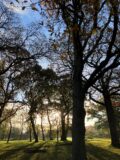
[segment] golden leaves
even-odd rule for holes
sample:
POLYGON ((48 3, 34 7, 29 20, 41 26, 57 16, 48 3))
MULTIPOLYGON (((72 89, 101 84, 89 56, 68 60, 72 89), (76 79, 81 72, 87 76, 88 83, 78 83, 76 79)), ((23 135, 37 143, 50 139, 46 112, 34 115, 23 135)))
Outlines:
POLYGON ((62 60, 66 60, 68 58, 68 54, 66 53, 62 53, 60 56, 61 61, 62 60))
POLYGON ((44 0, 40 2, 41 7, 42 6, 45 6, 46 4, 46 2, 44 0))
POLYGON ((95 27, 92 31, 92 35, 96 35, 97 31, 97 29, 95 27))
POLYGON ((35 11, 39 11, 38 10, 35 5, 36 4, 31 4, 31 9, 35 11))
POLYGON ((5 65, 5 61, 4 60, 0 60, 0 70, 2 70, 3 69, 5 65))
POLYGON ((53 43, 52 46, 54 50, 58 50, 56 49, 60 46, 56 43, 53 43))

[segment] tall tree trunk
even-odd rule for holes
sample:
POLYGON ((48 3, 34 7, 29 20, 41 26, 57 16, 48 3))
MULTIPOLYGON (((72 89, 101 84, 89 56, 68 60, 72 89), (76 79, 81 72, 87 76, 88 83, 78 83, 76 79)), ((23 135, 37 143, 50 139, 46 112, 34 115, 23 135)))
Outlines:
MULTIPOLYGON (((82 78, 83 71, 84 65, 83 58, 82 47, 80 41, 79 31, 76 31, 74 32, 73 33, 74 54, 74 60, 73 77, 73 113, 72 130, 72 160, 87 160, 86 150, 85 141, 85 113, 84 104, 86 89, 85 91, 84 86, 82 78)), ((75 25, 77 20, 76 21, 76 17, 74 21, 74 25, 75 25)))
POLYGON ((19 140, 22 140, 23 132, 23 124, 21 127, 21 134, 20 132, 19 140))
MULTIPOLYGON (((4 140, 5 136, 5 132, 6 134, 5 129, 3 129, 2 133, 0 133, 0 140, 4 140)), ((2 127, 1 122, 0 125, 0 130, 1 132, 2 127)), ((5 128, 7 128, 6 126, 5 128)))
POLYGON ((10 126, 8 135, 7 142, 8 144, 11 136, 12 126, 11 119, 10 121, 10 126))
POLYGON ((65 123, 65 115, 64 117, 63 113, 61 113, 61 141, 66 141, 66 129, 65 126, 66 128, 65 123))
POLYGON ((108 92, 106 91, 108 90, 104 90, 103 94, 104 98, 104 101, 107 115, 109 126, 111 138, 111 142, 112 146, 116 147, 120 147, 120 139, 117 129, 117 124, 115 115, 111 100, 111 99, 108 92))
POLYGON ((68 113, 67 118, 66 131, 66 137, 67 137, 69 129, 69 114, 68 113))
POLYGON ((42 124, 43 120, 42 115, 41 116, 41 126, 42 136, 42 140, 45 141, 45 137, 44 133, 43 122, 42 124))
POLYGON ((82 99, 78 98, 81 100, 77 100, 77 98, 75 102, 74 100, 73 116, 73 120, 72 133, 73 149, 72 147, 73 151, 73 160, 87 160, 86 154, 85 139, 85 125, 84 121, 85 117, 84 102, 84 99, 80 98, 82 99), (78 104, 78 108, 74 106, 77 106, 78 104))
MULTIPOLYGON (((3 103, 0 107, 0 121, 5 107, 5 103, 3 103)), ((1 121, 0 124, 2 123, 1 121)))
POLYGON ((23 133, 23 129, 22 127, 21 132, 19 138, 19 140, 22 140, 23 133))
POLYGON ((59 140, 59 128, 57 124, 56 137, 57 135, 57 143, 59 140))
POLYGON ((33 115, 30 115, 30 119, 33 131, 33 135, 34 135, 35 142, 38 142, 38 136, 36 132, 34 120, 32 116, 33 115))
POLYGON ((20 118, 22 118, 21 127, 21 131, 20 135, 19 140, 21 140, 23 135, 23 125, 24 123, 23 116, 20 118))
POLYGON ((47 115, 49 126, 49 136, 50 140, 53 140, 52 131, 52 127, 51 120, 50 120, 48 108, 47 109, 47 115))
POLYGON ((30 123, 29 130, 29 137, 31 143, 32 141, 32 134, 31 125, 30 123))
POLYGON ((1 105, 0 112, 0 119, 2 116, 3 109, 1 105))

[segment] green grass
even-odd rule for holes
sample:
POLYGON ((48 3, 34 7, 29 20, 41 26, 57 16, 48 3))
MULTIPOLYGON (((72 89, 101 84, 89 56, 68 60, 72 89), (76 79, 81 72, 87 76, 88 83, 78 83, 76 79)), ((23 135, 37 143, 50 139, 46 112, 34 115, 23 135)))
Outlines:
MULTIPOLYGON (((49 141, 45 142, 41 141, 39 143, 35 143, 26 141, 12 141, 8 144, 7 145, 5 141, 1 141, 0 144, 0 160, 70 160, 71 158, 71 142, 69 141, 66 143, 62 142, 56 143, 56 141, 49 141), (42 148, 46 150, 41 150, 42 148)), ((120 150, 115 148, 111 147, 109 139, 88 139, 87 142, 87 146, 88 156, 89 160, 119 160, 120 158, 120 150)))
POLYGON ((88 156, 90 160, 120 160, 120 149, 115 148, 110 145, 110 139, 104 139, 100 138, 102 139, 98 138, 100 139, 96 138, 97 139, 93 138, 95 139, 89 139, 87 140, 87 144, 88 156))

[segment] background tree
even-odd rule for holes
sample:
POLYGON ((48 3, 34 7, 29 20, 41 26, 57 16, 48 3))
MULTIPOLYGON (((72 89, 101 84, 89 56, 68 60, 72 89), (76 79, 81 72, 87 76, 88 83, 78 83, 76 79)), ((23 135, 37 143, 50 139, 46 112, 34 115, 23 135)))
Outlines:
POLYGON ((72 109, 72 92, 71 83, 71 79, 70 75, 66 74, 67 75, 63 75, 58 78, 60 78, 59 82, 58 87, 59 96, 60 104, 58 108, 59 112, 60 110, 61 118, 61 139, 62 141, 66 141, 67 139, 66 140, 67 136, 67 128, 68 130, 67 123, 67 115, 68 117, 69 118, 68 114, 69 115, 72 109))
MULTIPOLYGON (((94 129, 92 132, 92 136, 94 133, 95 131, 96 132, 97 129, 97 133, 95 133, 95 137, 96 136, 101 137, 110 137, 109 128, 107 117, 106 113, 105 108, 103 105, 97 104, 93 102, 92 101, 89 105, 88 107, 87 105, 87 111, 88 119, 94 119, 95 123, 94 127, 93 125, 94 129)), ((89 133, 89 129, 88 127, 88 131, 89 133)))
POLYGON ((119 139, 119 133, 117 127, 118 129, 117 116, 115 113, 115 108, 117 108, 113 105, 114 101, 113 103, 113 98, 111 97, 116 97, 114 96, 119 95, 120 87, 119 74, 119 70, 117 69, 113 70, 111 70, 107 73, 100 79, 98 84, 94 85, 98 92, 102 93, 102 94, 104 101, 105 102, 100 102, 94 98, 93 97, 92 95, 90 96, 92 100, 93 100, 98 103, 104 106, 106 110, 108 121, 109 126, 110 130, 111 138, 111 144, 115 147, 119 147, 120 144, 119 139))
POLYGON ((58 12, 62 17, 68 29, 70 29, 73 40, 74 52, 74 56, 73 79, 73 160, 84 160, 88 158, 86 158, 85 139, 85 127, 84 123, 85 115, 84 102, 86 94, 90 86, 96 82, 101 76, 111 68, 113 68, 119 65, 119 47, 116 47, 117 43, 115 44, 117 37, 119 18, 118 13, 118 2, 109 1, 109 5, 104 1, 79 1, 52 1, 48 3, 47 9, 55 9, 59 7, 58 12), (87 73, 88 67, 91 72, 87 73), (110 23, 114 26, 110 28, 110 23), (107 15, 105 18, 103 12, 107 15), (109 32, 109 28, 111 29, 111 33, 109 32), (107 47, 105 47, 104 40, 105 42, 107 47), (87 81, 84 81, 84 77, 85 79, 87 81), (107 6, 107 11, 106 9, 107 6))
MULTIPOLYGON (((79 1, 77 0, 67 1, 69 0, 59 1, 47 1, 47 0, 42 3, 44 1, 40 0, 42 6, 53 19, 56 16, 51 16, 51 13, 56 13, 61 16, 56 19, 62 19, 67 29, 71 30, 71 33, 74 51, 73 82, 73 160, 83 160, 87 159, 86 157, 85 140, 85 126, 84 122, 85 116, 84 102, 88 89, 106 72, 110 69, 119 66, 119 51, 118 40, 117 42, 118 37, 117 33, 119 32, 119 1, 103 1, 89 0, 91 1, 83 0, 79 1), (87 71, 90 69, 91 73, 87 71)), ((37 10, 34 4, 34 9, 32 10, 37 10)))

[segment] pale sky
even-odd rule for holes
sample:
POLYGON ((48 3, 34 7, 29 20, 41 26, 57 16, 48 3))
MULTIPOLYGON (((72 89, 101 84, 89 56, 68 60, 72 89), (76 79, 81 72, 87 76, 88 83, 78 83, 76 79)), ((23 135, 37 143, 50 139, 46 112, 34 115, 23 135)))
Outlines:
MULTIPOLYGON (((11 5, 10 4, 9 0, 4 0, 6 1, 0 0, 0 2, 1 2, 6 6, 12 11, 17 14, 21 21, 25 28, 26 27, 31 23, 34 22, 40 22, 42 19, 40 16, 39 12, 35 11, 31 11, 33 10, 30 8, 26 8, 28 9, 23 10, 19 7, 15 7, 11 5)), ((40 62, 40 66, 41 64, 43 68, 44 68, 48 67, 48 63, 45 59, 41 59, 40 62)), ((87 118, 85 119, 86 125, 86 126, 93 125, 94 125, 95 121, 93 120, 88 120, 87 118)), ((58 116, 59 118, 58 113, 54 113, 56 112, 50 114, 52 114, 52 117, 57 116, 58 116)), ((40 119, 38 117, 37 123, 40 123, 40 119)), ((47 119, 45 118, 44 119, 46 124, 47 119)), ((35 0, 31 1, 34 2, 35 2, 35 0)))
MULTIPOLYGON (((1 0, 0 1, 1 2, 6 6, 12 11, 18 15, 20 17, 21 21, 24 25, 25 26, 26 26, 32 22, 40 21, 41 19, 39 12, 35 11, 31 11, 33 10, 29 7, 28 7, 24 10, 22 10, 22 8, 19 4, 14 1, 14 5, 11 5, 9 1, 10 0, 3 0, 5 1, 1 0)), ((35 2, 35 0, 32 1, 35 2)), ((22 3, 22 0, 21 1, 22 3)))

